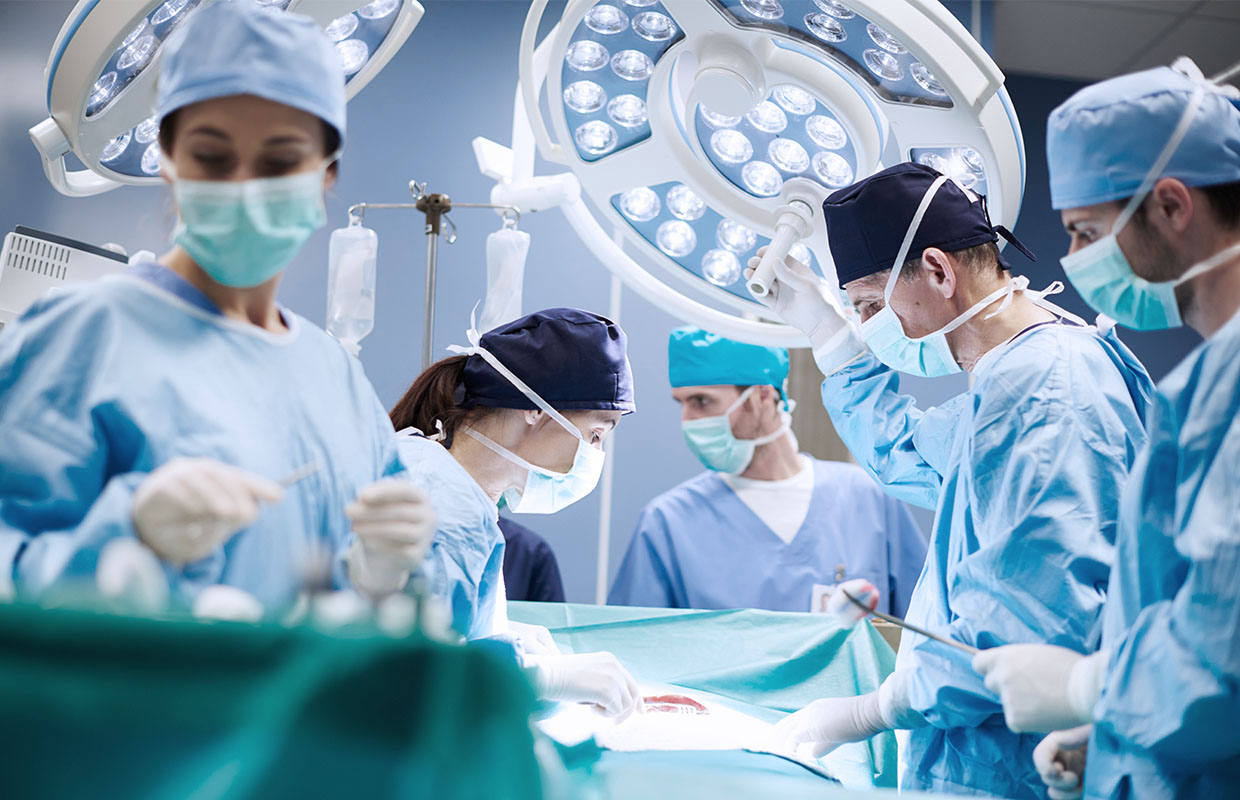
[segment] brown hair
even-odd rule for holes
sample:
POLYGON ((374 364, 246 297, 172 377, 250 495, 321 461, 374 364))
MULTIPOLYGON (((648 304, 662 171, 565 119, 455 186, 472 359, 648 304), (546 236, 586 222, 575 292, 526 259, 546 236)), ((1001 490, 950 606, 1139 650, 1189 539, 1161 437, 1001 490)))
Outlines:
POLYGON ((390 417, 396 431, 413 426, 429 436, 437 432, 436 421, 442 423, 445 446, 450 448, 456 431, 465 420, 476 420, 494 413, 495 409, 480 406, 468 409, 458 407, 456 397, 457 387, 462 385, 467 356, 457 354, 434 363, 420 374, 390 412, 390 417))

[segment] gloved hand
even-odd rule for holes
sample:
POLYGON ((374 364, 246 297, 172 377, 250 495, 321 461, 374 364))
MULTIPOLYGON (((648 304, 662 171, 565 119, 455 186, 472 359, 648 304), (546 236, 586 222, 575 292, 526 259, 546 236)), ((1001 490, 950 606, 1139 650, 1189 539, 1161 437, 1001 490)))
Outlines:
MULTIPOLYGON (((784 261, 775 263, 775 280, 766 296, 754 298, 775 312, 784 322, 804 332, 810 341, 816 363, 825 374, 830 374, 865 351, 865 346, 853 332, 851 326, 827 298, 829 289, 825 281, 812 272, 809 267, 788 256, 784 261)), ((745 277, 751 277, 766 251, 765 246, 757 251, 757 256, 749 259, 745 277)))
POLYGON ((1098 698, 1109 653, 1105 651, 1086 656, 1063 647, 1037 644, 1015 644, 980 651, 973 659, 973 668, 985 678, 985 686, 1000 697, 1008 727, 1016 733, 1043 732, 1072 728, 1092 721, 1092 709, 1098 698))
POLYGON ((279 484, 230 465, 206 458, 177 457, 152 471, 135 492, 131 515, 138 538, 166 562, 179 565, 201 559, 258 518, 260 511, 259 501, 273 503, 283 499, 284 491, 279 484))
POLYGON ((520 641, 523 651, 527 656, 550 655, 560 655, 560 651, 549 631, 546 627, 538 625, 522 623, 509 620, 508 625, 510 633, 520 641))
POLYGON ((775 751, 794 752, 803 745, 810 745, 810 755, 818 759, 845 743, 863 741, 883 731, 895 728, 907 702, 898 696, 897 681, 890 675, 877 691, 855 697, 823 698, 782 719, 774 728, 775 751))
POLYGON ((435 529, 436 518, 429 498, 424 491, 405 478, 393 477, 379 480, 361 489, 356 498, 346 509, 356 539, 346 557, 351 581, 354 587, 371 596, 380 596, 402 590, 409 579, 410 572, 421 564, 430 548, 435 529))
POLYGON ((826 613, 844 627, 851 627, 869 615, 864 609, 850 600, 849 596, 859 601, 872 611, 876 609, 881 597, 879 590, 868 579, 856 578, 841 583, 832 592, 827 602, 826 613))
POLYGON ((1047 787, 1050 800, 1076 800, 1083 795, 1083 779, 1087 755, 1087 745, 1093 725, 1084 725, 1079 727, 1050 733, 1036 747, 1033 754, 1034 762, 1041 778, 1047 787))
POLYGON ((536 682, 540 689, 540 694, 544 699, 594 704, 607 716, 622 721, 635 711, 642 710, 642 697, 635 681, 614 655, 607 651, 586 654, 534 656, 528 657, 526 663, 534 669, 536 682))

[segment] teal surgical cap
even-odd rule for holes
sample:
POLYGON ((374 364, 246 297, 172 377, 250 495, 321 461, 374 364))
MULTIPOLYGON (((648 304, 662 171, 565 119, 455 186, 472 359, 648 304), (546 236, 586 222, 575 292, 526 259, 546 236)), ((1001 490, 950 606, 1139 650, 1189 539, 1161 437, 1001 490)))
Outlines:
POLYGON ((317 116, 337 130, 343 146, 346 123, 345 77, 339 55, 325 34, 311 18, 257 5, 253 0, 214 3, 195 11, 165 43, 156 106, 159 118, 188 105, 209 99, 247 94, 284 104, 317 116))
POLYGON ((763 347, 734 341, 695 327, 682 327, 673 330, 669 338, 669 380, 672 387, 712 385, 771 385, 783 392, 789 369, 789 355, 786 349, 763 347))
MULTIPOLYGON (((1193 93, 1204 79, 1189 77, 1171 68, 1162 67, 1109 79, 1080 90, 1052 112, 1048 120, 1047 145, 1052 207, 1057 210, 1082 207, 1133 197, 1173 133, 1193 93)), ((1177 178, 1189 186, 1204 186, 1240 181, 1240 101, 1223 94, 1223 88, 1210 85, 1201 105, 1197 110, 1185 136, 1160 176, 1177 178)))

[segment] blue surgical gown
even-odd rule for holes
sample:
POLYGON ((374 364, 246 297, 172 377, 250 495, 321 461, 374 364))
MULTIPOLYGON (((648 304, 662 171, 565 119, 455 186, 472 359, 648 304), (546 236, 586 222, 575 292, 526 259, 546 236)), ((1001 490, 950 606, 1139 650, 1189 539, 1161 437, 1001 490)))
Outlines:
POLYGON ((66 581, 93 579, 99 551, 110 539, 135 536, 130 514, 134 491, 151 471, 175 456, 212 458, 275 480, 310 462, 319 462, 318 471, 288 488, 282 502, 265 505, 258 520, 204 559, 166 572, 175 591, 189 601, 203 585, 224 584, 240 587, 275 611, 295 597, 316 558, 332 556, 335 585, 347 585, 342 559, 352 537, 344 508, 364 485, 401 470, 390 423, 358 361, 310 322, 281 307, 288 331, 279 335, 223 316, 206 297, 169 270, 148 262, 125 273, 42 301, 0 334, 0 581, 14 580, 19 591, 35 596, 66 581))
POLYGON ((852 578, 867 578, 882 591, 881 609, 903 616, 926 553, 926 540, 906 508, 886 495, 855 465, 814 460, 814 491, 805 521, 790 543, 780 538, 742 501, 717 473, 707 471, 658 496, 644 509, 609 595, 608 604, 701 609, 751 608, 791 611, 810 611, 814 584, 831 585, 852 578))
POLYGON ((437 519, 435 536, 425 566, 433 592, 450 603, 454 630, 471 640, 495 636, 507 632, 506 598, 502 574, 505 543, 498 522, 498 508, 474 479, 441 444, 421 436, 401 434, 397 441, 401 458, 407 469, 407 476, 430 495, 437 519))
POLYGON ((1122 502, 1116 560, 1103 619, 1103 645, 1112 651, 1108 675, 1094 712, 1096 721, 1086 772, 1086 797, 1200 800, 1240 796, 1240 314, 1236 315, 1160 383, 1148 417, 1150 443, 1133 468, 1122 502))
MULTIPOLYGON (((921 412, 910 397, 898 394, 898 376, 869 353, 827 377, 823 385, 823 400, 839 433, 863 467, 899 499, 937 508, 927 560, 910 602, 907 620, 979 648, 1019 642, 1048 642, 1088 653, 1099 647, 1100 617, 1113 555, 1119 494, 1126 475, 1146 439, 1142 420, 1152 387, 1146 371, 1111 330, 1102 336, 1092 328, 1052 322, 1034 327, 986 354, 974 369, 972 389, 940 407, 921 412)), ((900 753, 903 788, 1014 798, 1045 798, 1045 788, 1032 763, 1032 750, 1041 737, 1009 732, 997 697, 986 689, 964 654, 907 631, 903 636, 896 669, 907 671, 911 709, 928 723, 909 732, 900 753)))

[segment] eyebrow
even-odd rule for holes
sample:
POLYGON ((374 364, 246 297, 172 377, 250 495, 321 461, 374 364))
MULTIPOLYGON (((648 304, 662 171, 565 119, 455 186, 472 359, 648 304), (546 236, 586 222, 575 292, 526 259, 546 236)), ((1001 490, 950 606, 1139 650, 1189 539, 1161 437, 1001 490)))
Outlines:
POLYGON ((190 130, 187 135, 200 134, 227 141, 231 141, 231 137, 226 133, 218 129, 206 125, 202 125, 190 130))

